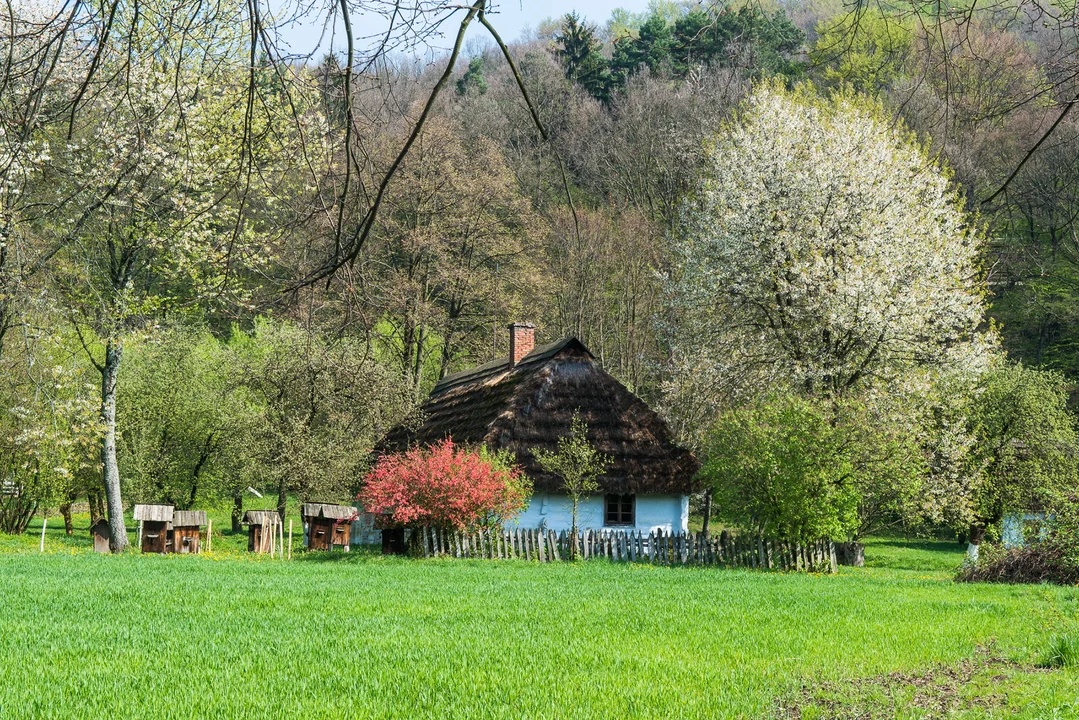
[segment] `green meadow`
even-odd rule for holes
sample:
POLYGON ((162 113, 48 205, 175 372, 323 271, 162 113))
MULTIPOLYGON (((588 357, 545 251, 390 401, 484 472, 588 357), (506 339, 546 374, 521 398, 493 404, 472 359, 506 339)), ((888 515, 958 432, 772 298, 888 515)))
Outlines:
POLYGON ((51 533, 41 555, 37 535, 0 539, 0 718, 332 717, 337 718, 665 718, 1079 717, 1079 669, 1071 661, 1044 668, 1051 647, 1079 636, 1079 587, 963 585, 950 580, 963 552, 953 543, 877 539, 869 544, 865 569, 844 569, 836 576, 623 565, 600 561, 543 565, 501 561, 409 560, 358 552, 334 555, 297 553, 291 562, 240 553, 241 538, 224 532, 211 553, 200 556, 98 556, 89 551, 84 522, 74 539, 51 533))

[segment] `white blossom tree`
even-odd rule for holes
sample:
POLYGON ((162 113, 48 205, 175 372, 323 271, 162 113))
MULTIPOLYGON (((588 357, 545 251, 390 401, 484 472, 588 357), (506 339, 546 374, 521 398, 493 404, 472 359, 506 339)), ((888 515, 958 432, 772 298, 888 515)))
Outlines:
POLYGON ((809 85, 790 92, 766 83, 747 100, 738 122, 711 143, 709 171, 684 209, 682 232, 675 242, 676 265, 671 277, 674 305, 682 317, 674 346, 687 375, 712 384, 711 394, 732 397, 782 383, 806 393, 834 397, 880 382, 892 382, 912 368, 983 366, 993 339, 979 330, 984 318, 983 283, 978 265, 983 238, 967 216, 945 173, 912 140, 892 130, 878 107, 847 93, 821 99, 809 85))
POLYGON ((956 384, 968 389, 988 367, 995 348, 995 335, 985 328, 984 283, 978 262, 984 238, 967 215, 947 176, 912 139, 895 130, 877 105, 844 92, 822 99, 810 85, 790 91, 765 83, 747 100, 738 119, 709 145, 710 168, 685 206, 669 285, 675 317, 673 339, 675 366, 665 399, 686 439, 693 443, 724 410, 781 390, 831 402, 834 426, 847 426, 853 474, 849 477, 860 497, 858 535, 885 522, 930 520, 963 523, 968 515, 972 480, 964 470, 970 437, 945 394, 956 384))

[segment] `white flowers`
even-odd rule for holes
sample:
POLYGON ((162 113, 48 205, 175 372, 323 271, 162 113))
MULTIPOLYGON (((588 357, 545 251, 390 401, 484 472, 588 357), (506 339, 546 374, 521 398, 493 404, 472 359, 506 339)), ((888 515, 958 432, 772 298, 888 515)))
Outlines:
POLYGON ((752 375, 766 384, 779 380, 819 392, 840 393, 872 379, 892 380, 907 367, 945 364, 980 365, 966 355, 983 355, 993 345, 977 333, 984 313, 977 261, 983 239, 968 224, 960 202, 942 172, 911 142, 896 136, 876 109, 847 94, 821 101, 806 87, 791 93, 767 84, 752 95, 738 124, 711 145, 712 169, 685 210, 683 236, 677 240, 673 293, 691 331, 680 339, 680 352, 713 358, 717 374, 752 375))

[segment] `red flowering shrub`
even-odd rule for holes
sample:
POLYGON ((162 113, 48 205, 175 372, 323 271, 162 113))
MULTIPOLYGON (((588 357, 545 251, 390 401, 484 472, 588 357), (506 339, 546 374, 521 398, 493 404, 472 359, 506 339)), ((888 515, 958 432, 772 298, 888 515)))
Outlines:
POLYGON ((381 457, 367 477, 357 498, 368 512, 385 516, 390 525, 415 527, 426 526, 461 529, 483 525, 496 525, 508 520, 526 508, 530 490, 527 478, 502 455, 475 451, 455 445, 448 439, 429 448, 420 448, 381 457))

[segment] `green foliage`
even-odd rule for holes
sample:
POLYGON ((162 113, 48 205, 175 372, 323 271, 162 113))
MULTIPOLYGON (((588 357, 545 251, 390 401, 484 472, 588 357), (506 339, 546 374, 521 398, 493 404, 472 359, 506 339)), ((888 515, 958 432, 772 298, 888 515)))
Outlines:
POLYGON ((120 466, 125 492, 135 502, 171 502, 181 508, 212 505, 239 497, 249 485, 267 491, 297 492, 304 499, 343 500, 351 496, 366 465, 370 447, 390 425, 404 415, 410 402, 406 382, 370 359, 367 348, 351 340, 333 341, 292 324, 263 318, 248 333, 238 329, 224 342, 201 328, 174 325, 129 346, 125 383, 119 392, 120 466))
POLYGON ((27 333, 17 350, 0 359, 3 381, 0 385, 0 533, 22 533, 33 514, 39 510, 46 513, 57 505, 66 503, 100 481, 99 447, 101 428, 97 415, 97 397, 94 373, 81 356, 73 338, 60 335, 39 337, 27 333))
POLYGON ((470 59, 468 67, 465 73, 456 83, 456 88, 457 94, 462 96, 467 95, 469 91, 474 89, 477 94, 482 95, 487 92, 488 86, 487 82, 484 76, 484 58, 481 56, 477 56, 470 59))
POLYGON ((832 423, 834 419, 827 405, 789 395, 783 395, 722 415, 706 440, 706 460, 700 474, 714 487, 714 502, 720 517, 741 525, 760 535, 792 541, 812 541, 823 537, 846 538, 857 528, 858 496, 853 486, 851 461, 846 449, 846 434, 832 423))
POLYGON ((904 64, 913 47, 914 33, 903 19, 890 15, 855 11, 835 18, 818 27, 818 38, 810 55, 813 61, 824 68, 824 79, 832 84, 848 83, 858 91, 874 95, 890 88, 905 72, 904 64))
POLYGON ((602 43, 596 38, 596 28, 582 21, 575 12, 563 16, 560 32, 555 37, 555 53, 562 63, 567 79, 578 84, 597 100, 609 101, 616 89, 625 87, 627 79, 645 69, 655 75, 684 78, 697 68, 734 68, 751 77, 779 74, 792 77, 802 74, 802 64, 792 59, 804 42, 804 33, 794 25, 783 10, 767 13, 756 5, 746 5, 737 10, 713 6, 688 9, 680 3, 652 3, 648 14, 637 15, 621 10, 614 11, 607 25, 608 36, 612 39, 610 60, 601 55, 602 43))
POLYGON ((261 487, 278 490, 278 507, 283 507, 287 494, 294 493, 304 500, 346 500, 353 495, 368 464, 370 448, 393 425, 403 418, 411 404, 411 386, 387 366, 374 363, 366 346, 350 338, 331 339, 291 323, 259 319, 250 333, 235 330, 228 344, 235 355, 235 370, 244 388, 256 398, 261 410, 255 432, 244 438, 249 472, 258 479, 261 487))
POLYGON ((667 20, 658 13, 652 13, 640 27, 635 37, 624 37, 615 41, 611 66, 621 75, 633 75, 643 66, 652 72, 657 72, 669 65, 674 33, 667 20))
POLYGON ((1066 562, 1079 569, 1079 496, 1072 488, 1057 496, 1050 506, 1049 519, 1049 542, 1060 549, 1066 562))
POLYGON ((231 348, 202 328, 173 326, 128 345, 125 381, 118 394, 119 463, 126 496, 133 502, 167 502, 183 509, 232 498, 255 479, 250 476, 250 441, 257 431, 264 412, 263 401, 247 388, 231 348))
POLYGON ((752 76, 775 74, 794 76, 801 73, 801 66, 791 59, 804 42, 804 35, 781 9, 769 14, 756 5, 746 5, 737 10, 698 7, 678 15, 672 21, 659 12, 652 13, 634 35, 624 35, 616 39, 611 63, 613 71, 622 79, 637 72, 643 67, 654 73, 669 70, 677 77, 683 77, 696 67, 726 67, 737 68, 752 76))
POLYGON ((555 53, 562 63, 567 79, 578 84, 595 99, 605 101, 610 99, 611 83, 607 61, 600 53, 601 44, 595 37, 596 30, 595 26, 582 21, 574 11, 564 16, 560 31, 554 38, 556 45, 555 53))
POLYGON ((1077 438, 1074 418, 1067 408, 1068 388, 1060 373, 1033 369, 1020 364, 1003 364, 987 373, 978 384, 970 417, 971 429, 976 441, 971 458, 971 472, 975 475, 974 514, 981 525, 997 523, 1007 511, 1023 511, 1048 506, 1056 495, 1075 487, 1077 467, 1077 438))

